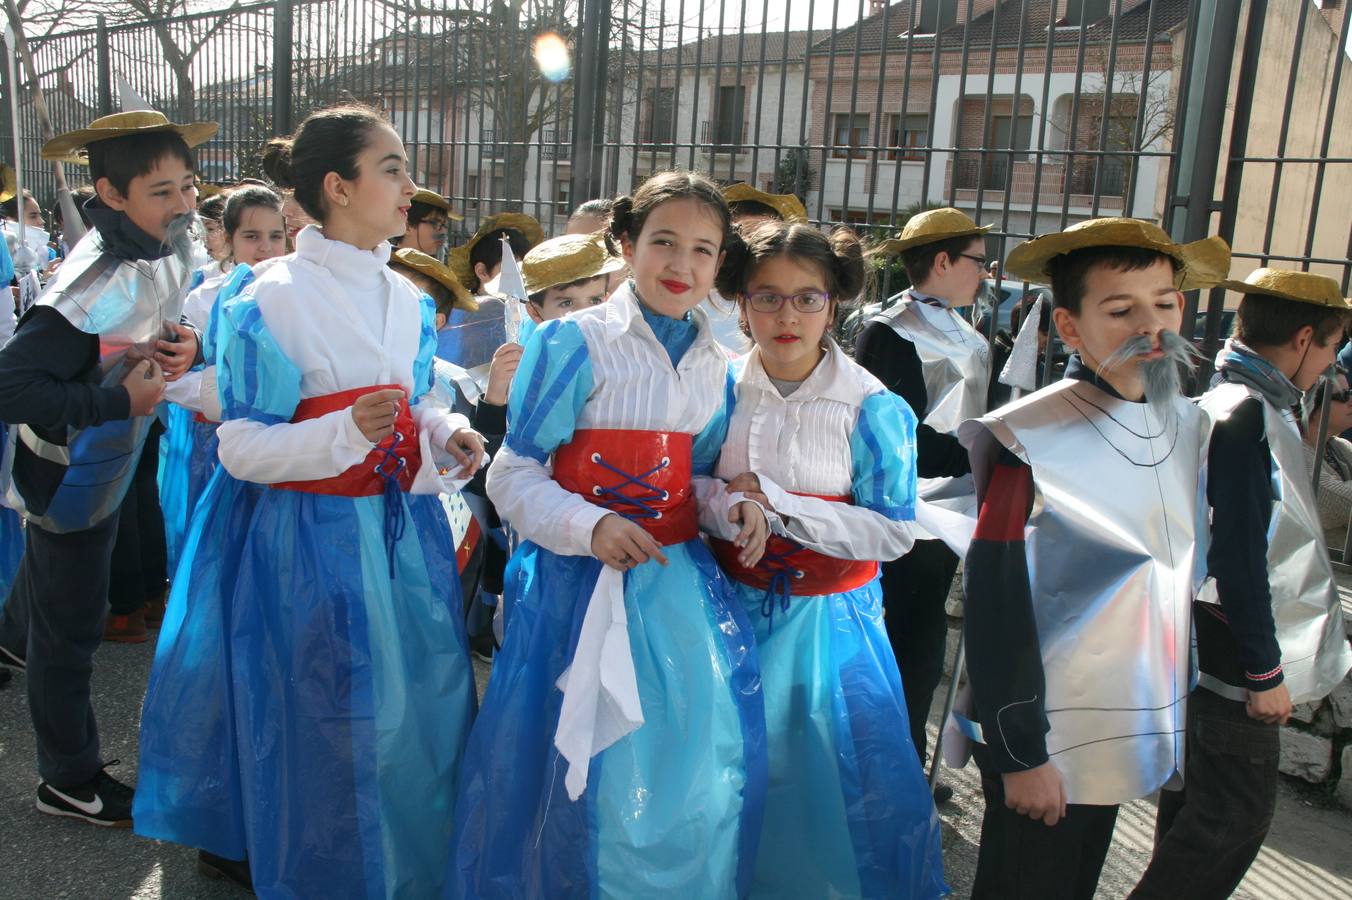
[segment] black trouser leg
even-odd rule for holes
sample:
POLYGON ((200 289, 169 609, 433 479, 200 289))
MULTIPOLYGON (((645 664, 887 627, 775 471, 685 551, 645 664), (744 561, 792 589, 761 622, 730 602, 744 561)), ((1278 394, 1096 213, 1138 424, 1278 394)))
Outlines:
POLYGON ((926 727, 935 691, 942 678, 947 634, 947 618, 945 605, 958 564, 958 557, 941 540, 917 541, 908 554, 897 560, 881 564, 881 582, 885 612, 885 627, 900 671, 913 741, 922 763, 926 760, 926 727))
POLYGON ((26 630, 27 687, 30 710, 36 736, 39 775, 56 787, 73 787, 94 777, 101 765, 98 733, 90 697, 92 658, 102 639, 106 611, 111 552, 117 531, 117 514, 87 530, 63 534, 52 533, 28 523, 25 554, 0 629, 0 638, 6 646, 15 647, 19 628, 26 630))
POLYGON ((1245 705, 1199 687, 1189 697, 1184 791, 1162 793, 1154 855, 1132 898, 1188 897, 1203 900, 1229 897, 1248 871, 1268 832, 1275 811, 1280 747, 1279 727, 1248 718, 1245 705))
POLYGON ((1068 805, 1066 816, 1051 827, 1006 807, 1001 776, 982 773, 982 786, 986 804, 972 898, 978 900, 1092 900, 1113 835, 1118 806, 1068 805))

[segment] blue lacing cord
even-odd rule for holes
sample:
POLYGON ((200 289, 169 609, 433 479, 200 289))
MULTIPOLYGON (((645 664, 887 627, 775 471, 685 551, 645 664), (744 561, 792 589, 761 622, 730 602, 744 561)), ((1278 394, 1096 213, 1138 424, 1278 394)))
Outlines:
POLYGON ((404 535, 406 519, 399 477, 407 466, 407 461, 394 452, 404 439, 401 432, 395 431, 389 447, 382 448, 383 456, 374 467, 374 472, 381 477, 384 483, 384 502, 383 533, 388 565, 389 575, 392 580, 396 578, 396 545, 404 535))
POLYGON ((604 461, 599 452, 595 452, 591 456, 591 461, 625 480, 612 486, 593 485, 592 494, 600 499, 600 505, 632 521, 639 519, 660 519, 663 512, 650 505, 655 501, 667 501, 670 493, 645 480, 671 465, 670 459, 665 457, 655 466, 637 475, 633 475, 604 461), (640 496, 628 496, 620 492, 630 485, 645 489, 651 493, 640 496), (620 504, 638 508, 632 511, 614 508, 620 504))
POLYGON ((792 596, 791 588, 793 580, 803 575, 789 560, 789 556, 802 549, 801 545, 791 541, 788 549, 781 553, 776 553, 767 547, 758 568, 764 567, 770 570, 772 574, 761 605, 761 613, 769 622, 768 631, 773 634, 773 617, 776 605, 784 615, 788 612, 792 596))

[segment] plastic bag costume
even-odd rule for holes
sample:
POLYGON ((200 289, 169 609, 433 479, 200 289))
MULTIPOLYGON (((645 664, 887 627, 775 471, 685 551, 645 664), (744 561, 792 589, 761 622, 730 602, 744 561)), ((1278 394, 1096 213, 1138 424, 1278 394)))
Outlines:
MULTIPOLYGON (((261 264, 255 284, 237 297, 224 298, 216 364, 223 413, 221 464, 195 511, 158 645, 142 718, 140 769, 134 811, 138 834, 188 844, 234 860, 247 856, 259 897, 419 897, 438 892, 444 872, 458 766, 476 699, 461 620, 455 549, 437 493, 414 493, 441 470, 413 416, 431 385, 435 314, 431 304, 391 287, 385 343, 368 338, 414 406, 402 405, 395 431, 361 461, 333 477, 259 485, 232 478, 226 445, 237 435, 296 435, 265 426, 340 423, 348 405, 370 385, 302 397, 312 371, 293 362, 259 308, 266 287, 279 319, 288 314, 282 303, 314 309, 313 291, 327 291, 332 302, 323 315, 296 314, 298 322, 349 341, 361 338, 359 315, 331 274, 306 259, 309 245, 334 255, 316 229, 305 229, 296 255, 261 264), (399 346, 418 347, 410 371, 399 346)), ((363 366, 339 359, 332 370, 341 379, 363 366)), ((321 355, 323 345, 291 345, 321 355)), ((377 250, 371 265, 384 269, 377 250)))
POLYGON ((691 325, 642 311, 631 284, 620 288, 609 302, 543 326, 531 337, 514 382, 509 407, 511 431, 488 480, 489 493, 502 516, 526 538, 508 572, 507 591, 517 602, 465 759, 447 897, 732 897, 746 893, 759 835, 765 785, 764 723, 755 650, 749 622, 698 533, 691 481, 709 472, 724 435, 729 402, 727 365, 698 309, 691 325), (650 560, 623 573, 606 567, 589 553, 592 527, 611 510, 636 521, 664 545, 668 566, 650 560), (589 686, 596 690, 593 708, 573 702, 589 686), (580 733, 589 731, 593 749, 577 754, 580 733), (611 618, 599 632, 590 627, 598 613, 611 618))
POLYGON ((869 897, 935 897, 945 893, 938 817, 911 738, 900 675, 884 627, 877 561, 854 561, 859 554, 888 559, 905 553, 914 538, 916 488, 915 417, 905 405, 833 345, 809 378, 787 397, 779 396, 753 349, 738 379, 736 406, 716 472, 728 481, 745 472, 756 472, 772 506, 782 517, 760 563, 748 569, 737 560, 739 549, 726 538, 712 541, 716 556, 736 585, 756 630, 769 749, 769 787, 764 825, 751 896, 769 898, 869 897))

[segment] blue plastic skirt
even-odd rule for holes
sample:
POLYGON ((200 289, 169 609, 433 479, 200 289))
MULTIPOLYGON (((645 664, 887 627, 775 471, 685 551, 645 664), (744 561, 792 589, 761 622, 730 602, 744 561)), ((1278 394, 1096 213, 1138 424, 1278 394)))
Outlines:
POLYGON ((786 613, 776 606, 772 620, 761 614, 764 590, 736 584, 748 615, 755 627, 761 669, 769 752, 769 789, 751 896, 759 898, 927 898, 945 895, 939 819, 910 735, 900 676, 883 624, 879 580, 847 593, 813 597, 793 597, 786 613))
POLYGON ((694 540, 665 548, 670 564, 645 563, 625 575, 626 613, 645 724, 592 759, 585 795, 572 803, 563 785, 566 766, 552 744, 563 693, 554 684, 568 664, 601 563, 590 557, 560 557, 527 541, 521 548, 506 589, 517 596, 502 652, 498 653, 482 710, 472 732, 463 769, 447 897, 539 898, 643 897, 716 898, 745 894, 760 832, 765 782, 764 724, 755 651, 748 620, 705 546, 694 540))
POLYGON ((165 404, 167 422, 165 434, 160 443, 158 478, 160 501, 165 523, 168 570, 172 581, 195 507, 218 465, 216 423, 199 423, 191 411, 173 404, 165 404))
POLYGON ((395 579, 389 577, 382 529, 383 497, 349 498, 262 488, 235 480, 219 469, 195 513, 184 550, 184 576, 175 581, 148 688, 141 728, 141 763, 133 816, 138 834, 198 847, 229 858, 248 857, 259 897, 421 897, 439 894, 445 874, 457 773, 476 700, 462 622, 454 548, 444 509, 436 495, 404 495, 409 521, 397 548, 395 579))

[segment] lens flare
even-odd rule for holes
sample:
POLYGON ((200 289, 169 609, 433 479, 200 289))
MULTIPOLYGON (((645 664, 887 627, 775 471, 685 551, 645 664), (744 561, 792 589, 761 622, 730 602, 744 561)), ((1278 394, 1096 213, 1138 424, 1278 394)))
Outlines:
POLYGON ((535 38, 532 48, 533 58, 543 77, 553 83, 558 83, 568 78, 571 72, 571 56, 565 40, 557 33, 547 32, 535 38))

